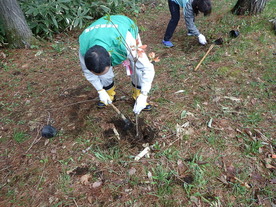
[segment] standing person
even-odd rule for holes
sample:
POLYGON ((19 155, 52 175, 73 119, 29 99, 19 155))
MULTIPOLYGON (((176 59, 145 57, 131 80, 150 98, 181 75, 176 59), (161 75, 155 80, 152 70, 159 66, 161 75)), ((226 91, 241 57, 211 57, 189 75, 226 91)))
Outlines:
POLYGON ((97 20, 83 31, 79 38, 80 49, 79 54, 80 63, 85 77, 94 87, 98 91, 100 102, 97 104, 98 108, 103 108, 114 101, 116 92, 115 89, 113 67, 122 63, 126 66, 127 70, 131 76, 132 84, 133 97, 135 101, 133 112, 138 115, 143 110, 151 110, 152 106, 147 103, 147 99, 155 73, 153 64, 149 60, 143 49, 142 43, 138 32, 138 28, 132 19, 122 15, 112 15, 110 16, 105 16, 97 20))
POLYGON ((171 15, 171 18, 168 24, 162 43, 167 47, 172 47, 174 46, 172 42, 170 40, 172 37, 180 18, 180 7, 182 7, 185 21, 189 36, 197 36, 200 44, 205 45, 207 42, 205 36, 199 32, 197 28, 194 23, 195 19, 195 16, 199 14, 199 12, 203 12, 205 17, 206 16, 210 14, 212 9, 210 0, 168 0, 168 3, 171 15))

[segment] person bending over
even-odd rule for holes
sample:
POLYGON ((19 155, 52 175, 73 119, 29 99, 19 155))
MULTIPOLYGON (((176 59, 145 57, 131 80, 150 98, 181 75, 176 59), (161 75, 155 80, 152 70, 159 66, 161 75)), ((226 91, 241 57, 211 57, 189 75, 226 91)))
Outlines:
POLYGON ((172 47, 174 46, 172 42, 170 40, 172 37, 180 18, 180 7, 182 7, 185 21, 188 32, 187 34, 190 36, 197 36, 200 44, 205 45, 207 42, 205 36, 199 32, 197 28, 194 23, 195 19, 195 16, 199 14, 199 12, 205 13, 204 14, 204 16, 210 15, 212 10, 211 1, 209 0, 168 0, 169 9, 171 14, 171 18, 167 26, 167 28, 163 39, 162 42, 166 47, 172 47))
POLYGON ((127 68, 132 81, 132 96, 135 101, 133 112, 138 115, 143 110, 151 110, 152 106, 147 101, 148 94, 151 88, 153 79, 155 74, 154 66, 149 60, 142 48, 142 43, 138 32, 138 28, 132 19, 122 15, 112 15, 110 16, 105 16, 97 20, 85 29, 79 37, 79 43, 80 47, 79 52, 79 57, 82 70, 86 78, 94 87, 98 92, 100 101, 97 104, 98 108, 103 108, 114 101, 116 92, 115 91, 114 76, 113 67, 123 63, 127 68))

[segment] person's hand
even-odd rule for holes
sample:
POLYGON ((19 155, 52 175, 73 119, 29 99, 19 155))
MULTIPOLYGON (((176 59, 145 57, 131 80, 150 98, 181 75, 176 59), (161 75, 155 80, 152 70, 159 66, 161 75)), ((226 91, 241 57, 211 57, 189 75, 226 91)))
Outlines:
POLYGON ((98 91, 100 101, 104 103, 106 105, 113 103, 112 102, 110 97, 106 91, 107 90, 101 89, 103 90, 98 91))
POLYGON ((206 39, 204 35, 200 34, 198 37, 199 43, 203 45, 205 45, 207 43, 206 39))
POLYGON ((147 103, 147 96, 143 94, 140 94, 138 97, 134 106, 133 112, 136 114, 138 114, 146 107, 147 103))

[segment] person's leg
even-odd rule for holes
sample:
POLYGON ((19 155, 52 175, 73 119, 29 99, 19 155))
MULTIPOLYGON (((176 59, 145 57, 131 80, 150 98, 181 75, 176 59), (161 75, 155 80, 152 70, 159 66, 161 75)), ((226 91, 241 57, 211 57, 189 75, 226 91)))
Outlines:
POLYGON ((164 40, 163 43, 167 41, 170 41, 176 28, 180 18, 180 6, 176 3, 170 0, 168 0, 169 9, 171 14, 171 18, 169 22, 164 36, 164 40))

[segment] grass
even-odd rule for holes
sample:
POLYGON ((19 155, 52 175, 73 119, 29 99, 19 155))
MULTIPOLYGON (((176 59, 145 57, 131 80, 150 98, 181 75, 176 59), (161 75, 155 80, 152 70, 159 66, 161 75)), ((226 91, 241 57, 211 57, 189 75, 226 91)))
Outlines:
POLYGON ((13 136, 13 138, 16 142, 21 143, 25 141, 30 138, 29 135, 24 132, 20 131, 16 131, 15 129, 13 136))

